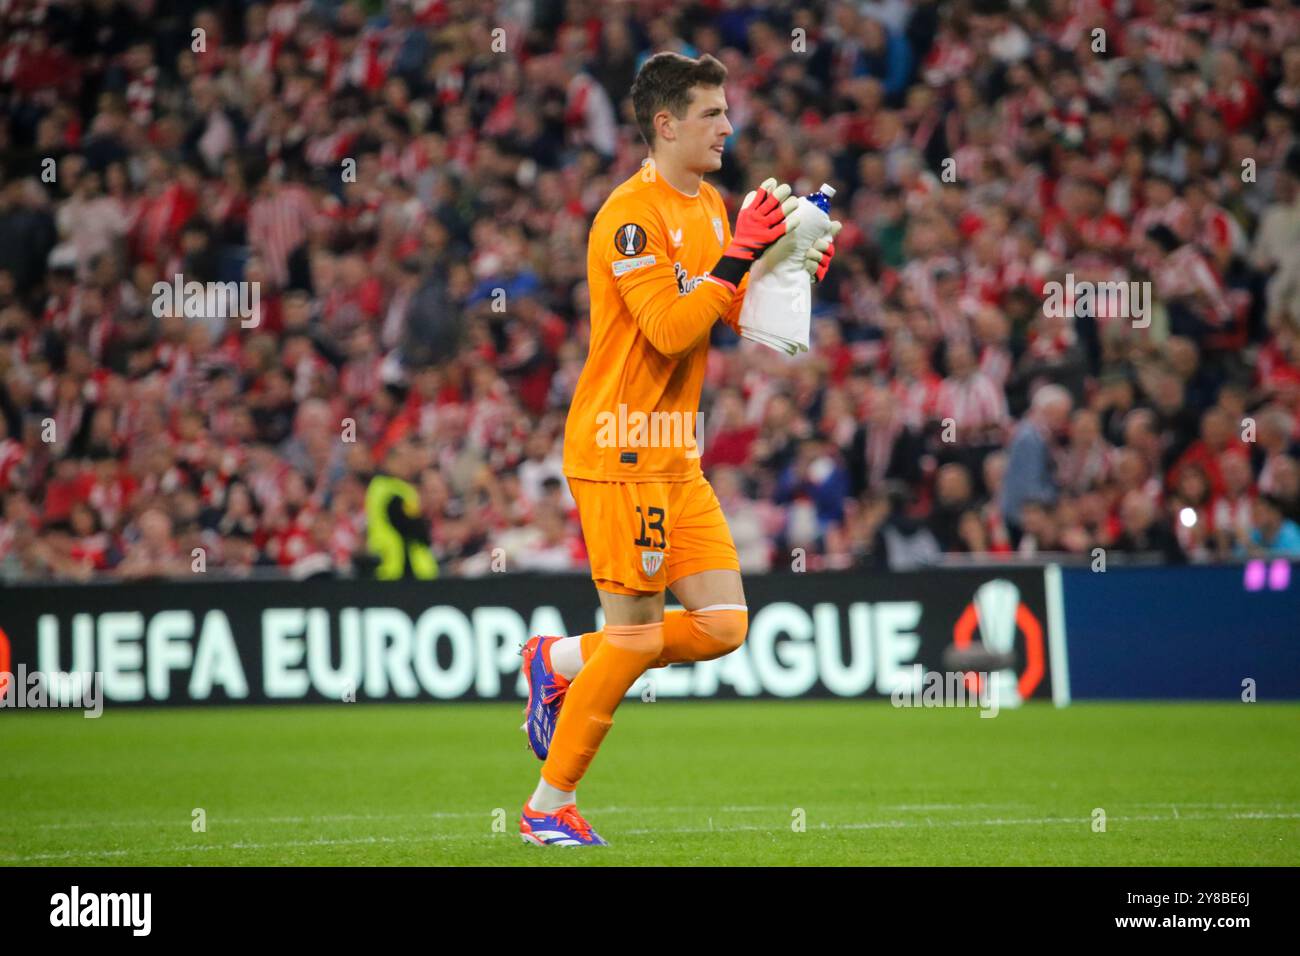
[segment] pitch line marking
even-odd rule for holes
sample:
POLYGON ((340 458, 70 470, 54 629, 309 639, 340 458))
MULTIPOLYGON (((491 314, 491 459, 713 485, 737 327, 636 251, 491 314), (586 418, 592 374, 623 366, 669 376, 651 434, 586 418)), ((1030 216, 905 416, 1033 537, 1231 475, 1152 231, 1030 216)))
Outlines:
MULTIPOLYGON (((366 821, 386 821, 440 819, 473 819, 483 815, 483 811, 431 811, 423 813, 401 814, 332 814, 301 816, 231 817, 211 817, 219 823, 235 825, 285 824, 290 825, 366 821)), ((713 809, 728 812, 784 812, 790 808, 783 804, 751 805, 644 807, 626 807, 618 806, 598 807, 584 811, 593 814, 643 813, 649 810, 666 813, 703 813, 713 809)), ((147 820, 73 821, 27 824, 22 827, 46 830, 175 826, 178 820, 164 819, 147 820)), ((1026 803, 1006 803, 922 804, 901 804, 881 805, 878 809, 906 812, 952 811, 1024 807, 1026 803)), ((1236 809, 1285 809, 1293 805, 1282 803, 1179 803, 1185 808, 1194 807, 1219 810, 1236 809)), ((1175 807, 1171 802, 1137 802, 1129 805, 1136 807, 1175 807)), ((846 804, 832 804, 838 808, 846 804)))
MULTIPOLYGON (((168 853, 205 852, 220 850, 268 850, 313 847, 323 847, 481 841, 482 837, 476 834, 437 834, 433 835, 393 837, 386 836, 265 842, 238 841, 225 844, 190 844, 151 848, 75 851, 21 855, 5 854, 0 856, 5 863, 20 863, 62 859, 108 858, 136 855, 146 856, 168 853)), ((1035 826, 1055 824, 1086 825, 1091 821, 1087 817, 1049 817, 1013 819, 996 818, 984 820, 928 822, 901 820, 819 824, 808 829, 816 831, 1003 826, 1035 826)), ((1194 821, 1300 819, 1300 813, 1252 813, 1181 816, 1177 822, 1194 821)), ((621 835, 650 835, 702 833, 710 832, 709 828, 691 827, 634 829, 621 831, 621 835)), ((784 828, 777 826, 735 825, 713 828, 712 832, 775 832, 784 828)), ((1172 822, 1168 816, 1162 815, 1108 817, 1109 822, 1172 822)))

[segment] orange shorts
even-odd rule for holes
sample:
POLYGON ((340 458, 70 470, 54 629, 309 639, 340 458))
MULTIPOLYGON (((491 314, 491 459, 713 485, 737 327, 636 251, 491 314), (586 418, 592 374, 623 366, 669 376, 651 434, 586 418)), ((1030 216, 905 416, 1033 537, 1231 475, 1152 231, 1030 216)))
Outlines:
POLYGON ((685 481, 612 482, 567 478, 578 509, 593 576, 598 589, 621 594, 659 593, 682 577, 702 571, 722 569, 740 570, 737 552, 718 499, 708 481, 703 476, 685 481))

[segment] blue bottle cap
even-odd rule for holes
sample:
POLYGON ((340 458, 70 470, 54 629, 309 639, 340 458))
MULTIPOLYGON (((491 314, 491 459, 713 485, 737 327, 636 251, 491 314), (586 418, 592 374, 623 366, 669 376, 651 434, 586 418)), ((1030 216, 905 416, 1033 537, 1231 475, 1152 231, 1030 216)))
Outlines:
POLYGON ((836 193, 835 188, 827 184, 822 184, 819 191, 804 197, 820 209, 829 215, 829 201, 836 193))

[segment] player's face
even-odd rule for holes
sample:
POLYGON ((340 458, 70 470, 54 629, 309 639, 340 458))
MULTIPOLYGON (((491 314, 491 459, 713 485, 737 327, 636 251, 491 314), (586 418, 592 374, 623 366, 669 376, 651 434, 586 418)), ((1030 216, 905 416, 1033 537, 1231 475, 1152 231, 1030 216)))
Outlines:
POLYGON ((692 88, 692 97, 685 118, 678 123, 678 144, 683 161, 690 168, 700 173, 718 170, 722 164, 722 157, 725 140, 732 134, 733 129, 726 116, 727 106, 724 89, 720 86, 697 86, 692 88))

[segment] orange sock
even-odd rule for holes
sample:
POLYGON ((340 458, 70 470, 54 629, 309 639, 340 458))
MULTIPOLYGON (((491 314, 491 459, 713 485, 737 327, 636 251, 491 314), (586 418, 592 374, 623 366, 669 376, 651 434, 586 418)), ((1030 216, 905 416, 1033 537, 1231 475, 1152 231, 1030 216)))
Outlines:
MULTIPOLYGON (((696 611, 679 610, 667 611, 664 618, 663 650, 659 659, 649 666, 656 668, 670 664, 710 660, 723 656, 740 646, 747 634, 748 618, 747 609, 732 605, 718 605, 696 611)), ((603 639, 603 632, 592 632, 581 635, 581 650, 583 662, 589 661, 603 639)))
POLYGON ((598 631, 583 634, 580 639, 581 655, 584 664, 591 659, 597 647, 602 641, 604 637, 603 631, 598 631))
POLYGON ((663 622, 640 625, 605 626, 603 636, 588 660, 584 650, 584 665, 567 690, 546 760, 541 771, 542 778, 550 785, 564 791, 573 791, 585 773, 613 722, 613 713, 628 690, 641 674, 658 659, 663 649, 663 622))

